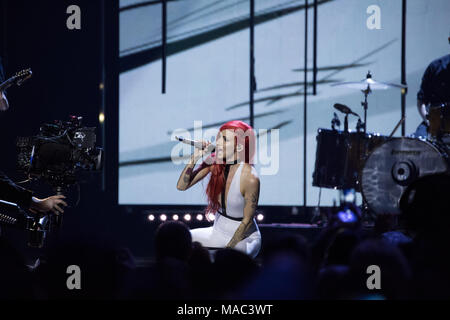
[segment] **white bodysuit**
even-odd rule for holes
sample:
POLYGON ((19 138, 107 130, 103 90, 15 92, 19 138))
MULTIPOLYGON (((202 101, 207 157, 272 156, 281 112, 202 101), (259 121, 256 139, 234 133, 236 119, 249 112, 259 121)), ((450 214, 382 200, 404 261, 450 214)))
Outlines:
MULTIPOLYGON (((203 246, 211 250, 225 247, 229 242, 233 236, 236 230, 239 226, 243 217, 244 205, 244 198, 240 191, 240 181, 242 170, 245 163, 241 162, 233 177, 227 196, 226 203, 226 210, 227 216, 222 215, 220 211, 216 212, 213 226, 204 228, 191 229, 192 241, 200 242, 203 246)), ((245 253, 254 258, 258 255, 261 247, 261 234, 254 218, 250 228, 247 232, 244 239, 239 242, 234 248, 245 253)), ((252 174, 258 176, 255 168, 252 166, 252 174)))

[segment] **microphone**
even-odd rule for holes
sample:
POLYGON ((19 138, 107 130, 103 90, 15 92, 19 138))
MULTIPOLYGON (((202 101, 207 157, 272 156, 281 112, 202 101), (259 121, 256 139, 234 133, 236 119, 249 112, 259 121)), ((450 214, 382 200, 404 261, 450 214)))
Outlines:
MULTIPOLYGON (((199 149, 204 149, 202 142, 197 141, 189 139, 186 139, 182 137, 175 136, 175 139, 183 143, 191 145, 199 149)), ((211 150, 214 151, 215 149, 211 150)))
POLYGON ((345 114, 351 114, 357 116, 359 118, 361 117, 356 113, 351 110, 348 106, 342 104, 336 103, 335 105, 334 103, 334 108, 341 112, 345 114))

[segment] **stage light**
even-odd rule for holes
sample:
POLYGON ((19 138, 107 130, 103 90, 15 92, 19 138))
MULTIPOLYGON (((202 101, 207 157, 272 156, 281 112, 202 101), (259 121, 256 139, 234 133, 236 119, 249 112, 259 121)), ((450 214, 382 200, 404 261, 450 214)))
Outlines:
POLYGON ((105 115, 102 111, 99 115, 99 121, 102 125, 104 123, 105 119, 105 115))
POLYGON ((214 221, 215 217, 216 216, 212 213, 208 213, 208 217, 209 221, 214 221))
POLYGON ((172 219, 176 221, 179 220, 179 216, 175 214, 175 216, 174 214, 172 218, 174 218, 172 219))
POLYGON ((191 215, 190 214, 186 214, 184 217, 184 220, 189 221, 191 220, 191 215))
POLYGON ((148 220, 150 221, 154 221, 155 220, 155 216, 153 214, 149 214, 151 215, 148 215, 148 220))
POLYGON ((167 216, 165 214, 161 214, 160 216, 160 220, 162 221, 166 221, 167 220, 167 216))
POLYGON ((204 220, 203 219, 203 215, 202 214, 198 214, 197 216, 197 220, 200 221, 204 220))
POLYGON ((260 221, 262 221, 264 219, 264 215, 262 214, 258 214, 257 216, 257 220, 260 221))

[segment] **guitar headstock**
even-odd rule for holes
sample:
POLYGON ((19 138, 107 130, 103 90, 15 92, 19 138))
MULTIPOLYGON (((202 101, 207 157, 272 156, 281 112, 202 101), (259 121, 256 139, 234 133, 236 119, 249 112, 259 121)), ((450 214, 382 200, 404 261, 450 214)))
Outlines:
POLYGON ((27 80, 32 77, 32 72, 30 68, 28 69, 27 69, 17 72, 13 77, 15 84, 19 86, 21 85, 27 80))

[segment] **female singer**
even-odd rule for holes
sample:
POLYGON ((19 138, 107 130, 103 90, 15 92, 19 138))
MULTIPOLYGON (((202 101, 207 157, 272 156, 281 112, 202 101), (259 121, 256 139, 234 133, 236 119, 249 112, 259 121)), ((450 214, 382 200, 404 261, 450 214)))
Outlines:
POLYGON ((177 185, 178 190, 185 191, 210 174, 210 179, 206 191, 208 205, 205 211, 207 218, 210 213, 214 214, 214 223, 212 227, 191 229, 192 240, 200 242, 203 246, 209 249, 232 248, 244 252, 253 258, 256 257, 261 247, 261 235, 254 216, 258 203, 260 187, 260 181, 257 173, 253 165, 256 138, 252 127, 241 121, 230 121, 221 127, 217 136, 215 150, 197 169, 193 170, 198 160, 212 151, 215 147, 208 141, 203 143, 204 149, 196 149, 189 162, 182 172, 177 185))

